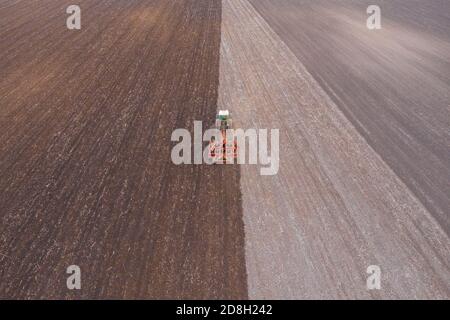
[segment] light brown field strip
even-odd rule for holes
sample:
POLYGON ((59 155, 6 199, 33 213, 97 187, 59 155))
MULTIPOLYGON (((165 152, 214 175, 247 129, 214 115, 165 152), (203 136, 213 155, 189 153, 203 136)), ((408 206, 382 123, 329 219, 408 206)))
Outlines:
POLYGON ((368 144, 290 50, 246 0, 223 0, 223 13, 219 102, 220 109, 232 109, 238 128, 280 128, 280 170, 278 175, 271 177, 260 176, 258 166, 242 166, 241 171, 249 297, 254 298, 450 298, 450 243, 446 234, 415 196, 368 144), (368 291, 366 287, 366 270, 369 265, 380 265, 382 272, 382 290, 368 291))

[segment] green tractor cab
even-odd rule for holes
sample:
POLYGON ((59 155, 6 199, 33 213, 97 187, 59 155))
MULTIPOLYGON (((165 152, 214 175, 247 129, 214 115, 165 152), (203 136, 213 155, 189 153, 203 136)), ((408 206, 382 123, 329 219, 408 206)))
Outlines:
POLYGON ((224 130, 231 129, 232 127, 232 122, 230 112, 227 110, 220 110, 216 117, 216 128, 220 130, 224 130))

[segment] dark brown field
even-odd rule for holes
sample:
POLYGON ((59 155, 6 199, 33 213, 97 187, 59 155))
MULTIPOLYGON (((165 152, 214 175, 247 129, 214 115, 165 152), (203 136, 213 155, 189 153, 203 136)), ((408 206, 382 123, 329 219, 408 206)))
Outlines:
POLYGON ((67 3, 55 0, 35 1, 1 1, 0 7, 0 298, 247 298, 247 286, 244 256, 244 240, 239 183, 239 170, 233 166, 174 166, 170 160, 171 134, 175 128, 192 128, 194 119, 212 123, 216 112, 218 91, 221 20, 221 0, 200 0, 108 1, 80 0, 82 29, 78 32, 65 27, 67 3), (66 268, 74 263, 82 269, 82 291, 70 292, 66 287, 66 268))

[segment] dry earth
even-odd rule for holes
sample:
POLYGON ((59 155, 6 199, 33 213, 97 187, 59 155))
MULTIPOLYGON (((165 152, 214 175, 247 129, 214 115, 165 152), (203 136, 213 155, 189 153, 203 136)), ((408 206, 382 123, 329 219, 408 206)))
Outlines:
POLYGON ((338 1, 322 0, 249 0, 255 8, 292 51, 371 146, 395 172, 438 221, 446 233, 450 234, 450 2, 446 0, 342 0, 338 1), (366 28, 366 9, 372 3, 381 7, 382 30, 371 31, 366 28))
MULTIPOLYGON (((243 128, 280 128, 280 172, 274 177, 260 177, 258 166, 242 166, 241 177, 246 244, 249 298, 450 298, 450 242, 445 232, 414 194, 364 139, 299 60, 248 1, 242 0, 224 0, 223 9, 219 107, 232 109, 237 125, 243 128), (370 265, 380 265, 382 272, 382 291, 366 291, 366 268, 370 265)), ((317 55, 317 62, 328 57, 317 55)))

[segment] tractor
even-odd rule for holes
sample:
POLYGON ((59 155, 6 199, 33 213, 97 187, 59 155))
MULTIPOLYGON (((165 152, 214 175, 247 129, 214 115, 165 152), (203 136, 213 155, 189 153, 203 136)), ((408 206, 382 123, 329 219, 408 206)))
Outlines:
POLYGON ((209 156, 214 164, 221 163, 221 164, 228 163, 232 163, 237 157, 237 140, 234 135, 227 140, 227 129, 229 136, 232 131, 232 120, 230 112, 227 110, 220 110, 217 115, 215 124, 216 128, 220 131, 221 135, 221 141, 217 141, 213 138, 211 139, 209 147, 209 156))

